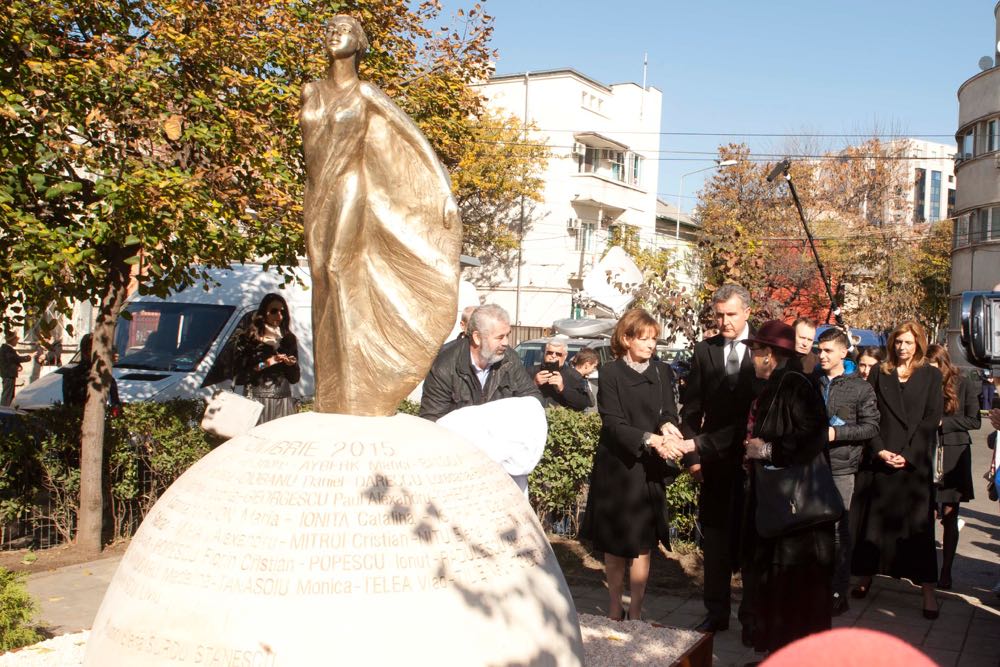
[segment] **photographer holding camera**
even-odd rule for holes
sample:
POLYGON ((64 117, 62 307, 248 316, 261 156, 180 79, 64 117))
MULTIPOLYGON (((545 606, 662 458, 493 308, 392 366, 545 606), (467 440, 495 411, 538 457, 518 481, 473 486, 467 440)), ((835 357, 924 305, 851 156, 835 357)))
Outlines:
POLYGON ((546 407, 556 405, 581 412, 593 405, 587 386, 586 378, 596 367, 596 353, 591 352, 595 358, 588 360, 584 350, 579 351, 574 359, 575 366, 565 364, 568 352, 565 341, 555 338, 547 341, 540 369, 534 376, 534 381, 541 393, 546 407), (584 358, 579 357, 584 353, 584 358))

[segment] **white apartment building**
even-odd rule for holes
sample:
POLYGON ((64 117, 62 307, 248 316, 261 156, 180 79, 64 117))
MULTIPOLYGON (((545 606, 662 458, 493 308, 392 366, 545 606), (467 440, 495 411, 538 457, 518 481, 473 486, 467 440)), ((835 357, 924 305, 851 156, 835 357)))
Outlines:
POLYGON ((953 217, 956 193, 955 160, 956 145, 952 144, 945 144, 917 139, 906 139, 907 149, 905 163, 908 169, 906 182, 910 184, 911 190, 908 197, 910 218, 908 222, 918 224, 935 222, 953 217))
POLYGON ((605 85, 569 68, 498 76, 477 87, 491 108, 524 119, 538 129, 530 134, 550 146, 552 155, 542 176, 544 183, 543 202, 535 206, 525 224, 519 267, 515 256, 513 265, 500 272, 485 267, 469 275, 487 302, 498 303, 509 311, 513 323, 528 326, 551 326, 553 320, 581 315, 573 308, 572 297, 587 269, 601 257, 612 225, 634 225, 643 241, 651 244, 656 237, 658 164, 662 94, 658 89, 633 83, 605 85))

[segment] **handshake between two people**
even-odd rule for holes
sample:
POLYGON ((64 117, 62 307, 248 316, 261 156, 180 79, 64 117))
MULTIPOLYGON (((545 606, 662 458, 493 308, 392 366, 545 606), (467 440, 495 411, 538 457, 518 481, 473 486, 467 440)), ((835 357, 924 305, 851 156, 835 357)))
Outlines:
POLYGON ((695 444, 693 439, 685 439, 677 426, 671 423, 666 423, 661 428, 661 433, 652 435, 649 442, 649 447, 665 460, 678 462, 682 456, 695 451, 695 444))

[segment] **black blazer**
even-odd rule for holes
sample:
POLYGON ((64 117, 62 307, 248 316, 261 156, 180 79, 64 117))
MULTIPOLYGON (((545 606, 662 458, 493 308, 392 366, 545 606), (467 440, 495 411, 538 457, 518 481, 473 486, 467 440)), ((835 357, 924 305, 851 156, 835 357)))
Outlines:
POLYGON ((981 391, 979 386, 975 386, 968 378, 960 376, 957 390, 958 406, 955 414, 944 414, 940 429, 942 445, 969 445, 972 441, 968 431, 978 430, 981 426, 981 420, 979 411, 981 391))
POLYGON ((872 369, 869 378, 877 396, 880 415, 880 431, 870 442, 871 449, 875 455, 883 449, 902 455, 909 465, 921 470, 929 468, 934 435, 943 416, 943 401, 942 378, 940 371, 928 364, 914 370, 903 388, 896 373, 886 374, 879 368, 872 369))
POLYGON ((20 364, 31 360, 31 357, 27 355, 18 355, 15 349, 6 343, 0 344, 0 377, 9 378, 16 377, 20 371, 20 364))
POLYGON ((681 429, 686 438, 696 438, 697 451, 684 457, 683 464, 689 466, 695 463, 725 462, 739 465, 742 460, 742 444, 745 438, 747 418, 753 398, 754 371, 749 348, 745 352, 741 364, 739 378, 735 388, 730 389, 725 370, 725 338, 720 334, 695 344, 691 368, 682 394, 681 429))

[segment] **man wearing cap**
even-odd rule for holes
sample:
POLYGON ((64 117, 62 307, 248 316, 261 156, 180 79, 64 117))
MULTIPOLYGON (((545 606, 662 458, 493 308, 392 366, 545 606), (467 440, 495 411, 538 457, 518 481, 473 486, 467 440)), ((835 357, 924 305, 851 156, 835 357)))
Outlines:
MULTIPOLYGON (((751 311, 750 294, 743 286, 728 283, 716 290, 711 301, 719 333, 695 345, 691 368, 682 396, 680 436, 698 441, 697 450, 686 455, 682 460, 694 477, 702 482, 699 503, 699 519, 702 527, 704 560, 704 600, 707 616, 695 629, 704 632, 728 630, 731 610, 731 575, 739 566, 739 533, 743 502, 744 471, 742 465, 742 447, 748 415, 753 396, 754 369, 744 340, 754 333, 748 322, 751 311)), ((738 615, 744 628, 744 643, 750 642, 752 582, 744 576, 744 592, 738 615)))

